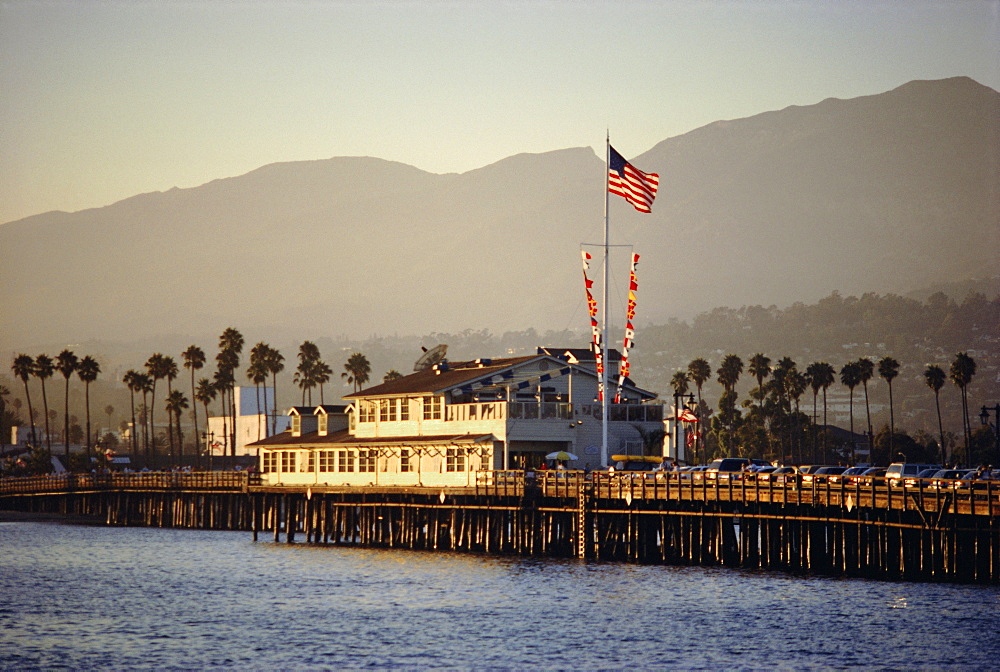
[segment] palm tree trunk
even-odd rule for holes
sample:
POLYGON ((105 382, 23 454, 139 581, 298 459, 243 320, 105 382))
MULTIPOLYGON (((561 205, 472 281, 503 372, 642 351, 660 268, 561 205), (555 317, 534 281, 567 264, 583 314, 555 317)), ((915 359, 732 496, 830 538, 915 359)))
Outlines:
MULTIPOLYGON (((173 421, 172 412, 168 410, 168 448, 171 459, 174 457, 174 444, 173 421)), ((168 392, 167 399, 169 400, 172 394, 172 386, 169 376, 168 379, 168 392)))
POLYGON ((894 412, 893 393, 891 380, 889 383, 890 409, 890 456, 894 456, 894 412))
POLYGON ((64 422, 64 441, 65 449, 64 453, 67 463, 66 467, 69 468, 68 465, 70 455, 69 436, 69 420, 68 403, 69 381, 68 375, 65 380, 64 422))
POLYGON ((138 453, 138 449, 136 431, 136 422, 134 398, 134 390, 130 388, 130 397, 131 419, 132 423, 131 430, 131 439, 133 456, 138 453))
POLYGON ((946 466, 947 460, 941 413, 940 409, 939 396, 938 392, 935 390, 935 396, 937 415, 939 427, 940 444, 942 461, 942 467, 946 466))
POLYGON ((86 420, 87 442, 87 454, 88 458, 92 456, 91 427, 91 421, 89 403, 89 382, 85 382, 85 400, 86 420))
MULTIPOLYGON (((194 435, 195 445, 198 446, 198 438, 199 436, 197 414, 197 403, 195 395, 196 394, 195 377, 195 369, 193 365, 191 368, 191 383, 192 395, 191 399, 192 401, 191 405, 192 409, 194 426, 194 435)), ((199 452, 196 447, 195 454, 197 456, 199 452)))

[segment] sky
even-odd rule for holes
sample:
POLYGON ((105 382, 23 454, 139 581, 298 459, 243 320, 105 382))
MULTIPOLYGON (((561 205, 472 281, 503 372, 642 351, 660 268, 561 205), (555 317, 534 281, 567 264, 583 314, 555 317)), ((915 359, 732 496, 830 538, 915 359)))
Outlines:
POLYGON ((1000 91, 1000 0, 878 2, 765 0, 755 1, 504 1, 334 1, 0 0, 0 224, 51 210, 74 211, 107 205, 136 194, 197 186, 215 179, 240 175, 270 163, 347 156, 371 156, 405 163, 433 173, 468 172, 515 154, 590 146, 603 158, 605 135, 626 158, 645 152, 659 142, 721 119, 735 119, 785 107, 881 93, 913 80, 966 76, 1000 91))

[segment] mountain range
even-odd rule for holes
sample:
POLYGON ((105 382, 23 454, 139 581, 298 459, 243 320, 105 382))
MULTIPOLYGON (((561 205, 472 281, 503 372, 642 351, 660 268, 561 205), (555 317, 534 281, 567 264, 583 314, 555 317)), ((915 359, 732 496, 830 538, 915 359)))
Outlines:
MULTIPOLYGON (((102 208, 40 214, 0 226, 0 302, 4 316, 0 349, 99 339, 125 341, 168 334, 217 335, 230 326, 266 338, 318 338, 324 335, 421 334, 468 329, 585 329, 588 322, 580 263, 581 247, 599 259, 604 234, 605 162, 589 148, 573 148, 536 154, 521 154, 463 174, 433 174, 399 163, 363 156, 274 164, 192 188, 138 195, 102 208)), ((895 293, 1000 275, 1000 94, 966 77, 913 82, 877 95, 787 108, 737 120, 719 121, 661 142, 641 155, 615 146, 640 169, 661 175, 652 214, 640 214, 615 195, 609 201, 612 321, 621 324, 628 290, 627 252, 639 253, 636 326, 695 314, 717 306, 778 305, 814 301, 834 291, 895 293)), ((590 277, 600 281, 600 263, 591 263, 590 277)))

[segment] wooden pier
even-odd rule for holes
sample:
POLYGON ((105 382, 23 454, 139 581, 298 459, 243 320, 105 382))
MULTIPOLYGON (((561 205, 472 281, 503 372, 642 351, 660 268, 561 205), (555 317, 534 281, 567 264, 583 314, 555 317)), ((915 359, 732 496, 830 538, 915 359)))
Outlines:
POLYGON ((989 482, 949 489, 893 486, 883 479, 851 484, 724 480, 673 472, 540 472, 532 478, 519 471, 479 472, 475 486, 455 488, 319 486, 297 487, 263 485, 255 475, 237 472, 89 475, 0 480, 0 510, 36 511, 89 517, 104 524, 242 530, 288 542, 553 557, 570 557, 623 562, 730 566, 899 580, 1000 584, 1000 484, 989 482))

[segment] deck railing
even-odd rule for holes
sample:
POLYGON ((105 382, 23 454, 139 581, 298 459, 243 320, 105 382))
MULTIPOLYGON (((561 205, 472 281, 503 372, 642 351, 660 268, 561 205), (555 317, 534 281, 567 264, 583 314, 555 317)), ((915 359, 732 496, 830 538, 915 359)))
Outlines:
POLYGON ((257 473, 212 471, 208 472, 148 472, 93 474, 68 474, 21 477, 0 478, 0 495, 25 494, 54 494, 79 491, 108 490, 167 490, 242 491, 251 486, 260 484, 260 477, 257 473))

